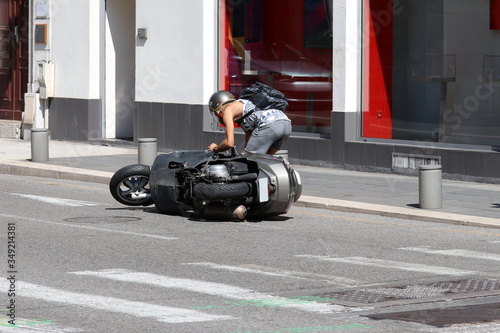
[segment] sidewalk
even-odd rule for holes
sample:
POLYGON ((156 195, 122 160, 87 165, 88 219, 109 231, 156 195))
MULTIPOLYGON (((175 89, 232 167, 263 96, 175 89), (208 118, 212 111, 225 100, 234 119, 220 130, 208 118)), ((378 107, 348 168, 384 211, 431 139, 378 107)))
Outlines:
MULTIPOLYGON (((443 180, 442 185, 443 208, 430 210, 419 208, 418 177, 351 171, 336 169, 293 165, 302 178, 303 192, 296 206, 309 207, 374 214, 382 216, 413 219, 454 224, 500 228, 500 185, 443 180)), ((94 144, 57 141, 49 141, 49 161, 44 163, 31 162, 31 142, 27 140, 0 138, 0 174, 22 175, 103 183, 107 184, 114 172, 125 165, 137 163, 137 147, 122 141, 108 141, 94 144)))

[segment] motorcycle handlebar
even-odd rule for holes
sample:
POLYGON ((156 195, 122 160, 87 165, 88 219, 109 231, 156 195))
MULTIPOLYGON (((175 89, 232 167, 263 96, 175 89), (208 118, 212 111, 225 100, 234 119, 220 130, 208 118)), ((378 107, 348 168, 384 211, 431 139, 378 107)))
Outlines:
POLYGON ((214 156, 217 156, 219 154, 223 154, 223 155, 228 157, 232 157, 240 155, 241 154, 237 151, 236 147, 232 146, 229 150, 222 152, 213 152, 214 156))

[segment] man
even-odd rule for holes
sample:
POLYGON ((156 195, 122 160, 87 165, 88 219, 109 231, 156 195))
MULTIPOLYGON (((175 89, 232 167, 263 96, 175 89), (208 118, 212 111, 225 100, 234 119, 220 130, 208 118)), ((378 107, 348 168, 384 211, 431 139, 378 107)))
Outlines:
POLYGON ((220 122, 225 125, 225 139, 218 145, 213 143, 208 146, 208 151, 219 152, 225 151, 235 146, 234 137, 234 133, 235 129, 234 122, 238 123, 245 133, 245 151, 255 153, 273 155, 278 151, 291 134, 291 121, 282 110, 275 109, 261 110, 254 105, 250 100, 244 99, 235 99, 233 95, 227 91, 221 90, 214 93, 209 100, 209 110, 217 116, 220 122))

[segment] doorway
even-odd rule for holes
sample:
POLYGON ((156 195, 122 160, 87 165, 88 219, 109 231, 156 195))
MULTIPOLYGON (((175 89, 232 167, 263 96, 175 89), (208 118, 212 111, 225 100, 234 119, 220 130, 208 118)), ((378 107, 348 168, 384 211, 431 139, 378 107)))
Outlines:
POLYGON ((105 79, 105 138, 112 138, 129 139, 133 137, 133 119, 135 107, 135 16, 136 0, 106 0, 106 36, 105 41, 106 45, 105 66, 106 70, 105 79))
POLYGON ((0 119, 21 121, 24 107, 24 95, 27 91, 28 73, 28 61, 29 55, 28 48, 29 6, 28 1, 4 0, 0 0, 0 119))

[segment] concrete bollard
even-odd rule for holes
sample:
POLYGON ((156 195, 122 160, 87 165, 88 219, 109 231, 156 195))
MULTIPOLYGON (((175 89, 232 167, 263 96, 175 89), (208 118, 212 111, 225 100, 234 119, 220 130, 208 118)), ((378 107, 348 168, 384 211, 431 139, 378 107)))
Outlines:
POLYGON ((419 204, 420 208, 425 209, 435 209, 442 208, 442 165, 419 165, 419 204))
POLYGON ((36 162, 47 162, 49 159, 49 146, 48 129, 44 128, 31 128, 31 161, 36 162))
POLYGON ((157 155, 157 138, 138 138, 138 163, 147 165, 151 166, 153 163, 157 155))

